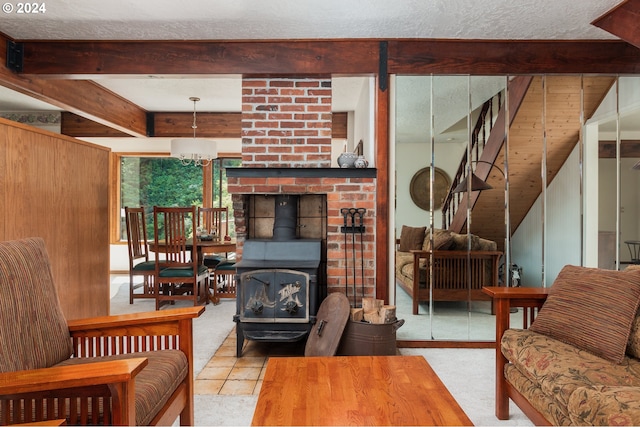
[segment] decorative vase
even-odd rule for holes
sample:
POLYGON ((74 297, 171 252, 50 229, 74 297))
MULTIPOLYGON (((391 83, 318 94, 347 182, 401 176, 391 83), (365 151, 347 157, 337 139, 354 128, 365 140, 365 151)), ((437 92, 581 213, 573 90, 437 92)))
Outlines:
POLYGON ((338 165, 342 168, 353 168, 355 162, 358 157, 355 153, 348 152, 345 152, 341 153, 337 160, 338 165))
POLYGON ((355 168, 367 168, 368 166, 368 162, 363 155, 359 155, 361 156, 358 156, 354 163, 355 168))

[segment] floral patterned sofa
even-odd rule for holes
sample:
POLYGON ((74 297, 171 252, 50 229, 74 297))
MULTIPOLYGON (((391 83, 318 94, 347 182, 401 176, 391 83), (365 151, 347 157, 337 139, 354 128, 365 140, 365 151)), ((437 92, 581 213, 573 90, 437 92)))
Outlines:
POLYGON ((640 270, 614 271, 572 266, 565 266, 550 289, 548 298, 529 329, 508 329, 502 336, 500 350, 507 359, 502 379, 504 385, 500 387, 523 411, 535 424, 568 425, 640 425, 640 314, 638 310, 640 302, 640 270))
POLYGON ((471 294, 471 300, 491 300, 482 290, 482 286, 499 286, 499 264, 502 253, 496 250, 497 243, 472 234, 458 234, 448 230, 434 229, 433 248, 431 252, 432 240, 426 227, 412 227, 404 225, 402 229, 400 238, 397 242, 395 265, 396 283, 412 297, 413 314, 418 314, 418 302, 427 301, 431 295, 434 301, 465 301, 471 294), (427 264, 432 252, 434 257, 434 279, 432 293, 427 285, 427 264), (470 264, 471 275, 467 276, 467 268, 470 264), (469 257, 466 252, 470 245, 471 252, 469 257))

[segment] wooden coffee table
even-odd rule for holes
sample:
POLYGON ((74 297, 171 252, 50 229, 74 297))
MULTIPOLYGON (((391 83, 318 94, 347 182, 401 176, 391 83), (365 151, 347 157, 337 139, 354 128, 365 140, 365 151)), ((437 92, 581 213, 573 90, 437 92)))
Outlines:
POLYGON ((473 425, 470 420, 426 361, 423 356, 338 356, 334 357, 270 357, 251 425, 275 426, 383 425, 427 425, 431 426, 446 425, 473 425))

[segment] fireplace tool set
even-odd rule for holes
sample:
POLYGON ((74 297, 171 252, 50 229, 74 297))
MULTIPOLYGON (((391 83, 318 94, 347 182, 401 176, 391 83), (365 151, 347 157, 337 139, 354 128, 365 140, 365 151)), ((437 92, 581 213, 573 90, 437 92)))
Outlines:
POLYGON ((349 260, 352 259, 352 286, 353 296, 352 307, 357 308, 357 282, 358 264, 357 259, 360 258, 360 281, 362 290, 361 301, 365 294, 364 283, 364 245, 363 238, 365 230, 364 222, 365 208, 357 208, 341 208, 340 212, 343 216, 343 225, 340 230, 344 235, 344 250, 345 272, 345 294, 349 296, 349 260), (349 254, 348 247, 348 235, 351 234, 351 254, 349 254), (358 247, 356 243, 356 235, 359 235, 359 257, 358 254, 358 247))

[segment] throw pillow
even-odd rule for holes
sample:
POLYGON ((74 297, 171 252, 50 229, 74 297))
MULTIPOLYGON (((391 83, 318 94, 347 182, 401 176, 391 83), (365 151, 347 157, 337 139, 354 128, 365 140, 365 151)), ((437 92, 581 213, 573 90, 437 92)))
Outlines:
POLYGON ((412 227, 403 225, 401 232, 399 248, 398 250, 402 252, 408 252, 411 250, 420 250, 422 246, 425 236, 426 227, 412 227))
POLYGON ((623 361, 632 323, 640 303, 640 275, 616 271, 567 265, 563 268, 550 289, 548 298, 531 326, 530 330, 564 342, 618 364, 623 361))
MULTIPOLYGON (((435 228, 433 234, 433 244, 434 250, 446 250, 450 249, 453 242, 452 237, 452 233, 448 230, 439 229, 435 228)), ((424 243, 422 249, 426 251, 431 250, 431 241, 430 236, 428 231, 425 236, 424 243)))

